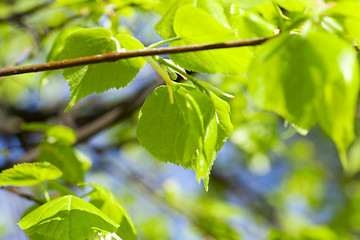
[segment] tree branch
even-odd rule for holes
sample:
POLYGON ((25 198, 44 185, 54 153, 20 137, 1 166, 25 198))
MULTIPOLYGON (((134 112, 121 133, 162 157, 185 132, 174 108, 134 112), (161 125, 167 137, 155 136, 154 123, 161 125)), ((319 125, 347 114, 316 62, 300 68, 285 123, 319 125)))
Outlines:
POLYGON ((150 49, 134 50, 123 52, 112 52, 90 56, 82 57, 78 58, 52 62, 39 64, 0 69, 0 77, 28 73, 45 71, 68 68, 77 66, 94 64, 98 63, 109 62, 114 62, 123 59, 138 57, 158 55, 169 54, 173 54, 199 51, 219 49, 259 45, 272 38, 273 37, 266 37, 262 38, 243 40, 239 40, 217 43, 208 43, 192 45, 188 45, 173 47, 165 47, 150 49))
POLYGON ((35 198, 32 196, 28 194, 23 193, 13 188, 7 187, 0 187, 0 189, 2 189, 17 195, 21 197, 35 202, 39 204, 40 205, 44 204, 46 202, 39 199, 35 198))
MULTIPOLYGON (((158 80, 149 84, 142 89, 138 93, 134 94, 121 103, 116 107, 112 109, 95 119, 91 122, 75 130, 77 134, 77 140, 75 144, 85 141, 96 134, 105 129, 122 120, 126 119, 130 116, 139 108, 140 108, 147 97, 155 88, 165 83, 159 79, 158 80)), ((18 160, 14 162, 9 162, 0 168, 0 170, 6 169, 11 167, 16 164, 35 161, 39 154, 41 150, 37 147, 35 147, 26 152, 26 154, 18 160)))

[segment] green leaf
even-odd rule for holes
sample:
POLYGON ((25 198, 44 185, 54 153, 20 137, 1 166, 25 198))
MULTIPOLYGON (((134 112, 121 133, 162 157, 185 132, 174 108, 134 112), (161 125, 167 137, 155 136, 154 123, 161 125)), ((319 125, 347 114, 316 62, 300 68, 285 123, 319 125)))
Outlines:
POLYGON ((96 236, 96 231, 114 232, 118 226, 102 212, 90 203, 71 195, 67 195, 50 201, 31 212, 22 218, 18 225, 29 235, 30 239, 39 240, 72 240, 87 239, 96 236))
POLYGON ((67 144, 43 142, 40 146, 41 150, 40 154, 37 161, 45 162, 49 162, 54 165, 58 167, 63 173, 62 179, 67 182, 72 183, 76 183, 83 182, 84 178, 84 174, 85 170, 81 161, 78 157, 74 151, 72 146, 67 144))
POLYGON ((239 38, 244 39, 256 38, 263 37, 269 37, 273 36, 273 32, 277 27, 265 21, 262 17, 257 14, 241 9, 235 5, 232 5, 228 12, 231 26, 234 30, 239 38))
POLYGON ((161 161, 174 163, 181 166, 195 170, 197 174, 197 179, 203 178, 205 187, 207 190, 208 182, 208 177, 217 152, 221 147, 230 130, 228 109, 225 102, 210 94, 201 91, 189 85, 181 84, 177 84, 173 87, 174 97, 174 104, 170 104, 167 89, 163 86, 156 89, 147 99, 141 109, 137 130, 137 134, 140 144, 146 148, 154 157, 161 161), (226 109, 218 109, 224 107, 226 109))
MULTIPOLYGON (((69 82, 71 93, 69 104, 65 111, 67 111, 81 99, 94 93, 98 94, 113 88, 118 89, 125 86, 134 79, 145 63, 144 58, 132 58, 117 61, 113 63, 101 63, 93 65, 88 65, 70 68, 63 71, 64 79, 69 82)), ((112 37, 111 32, 104 28, 93 28, 91 29, 82 29, 74 32, 66 39, 65 44, 60 57, 62 59, 69 59, 105 53, 115 51, 120 51, 121 49, 132 50, 143 49, 144 47, 139 41, 127 35, 122 34, 112 37)))
POLYGON ((92 165, 92 160, 86 155, 82 152, 76 149, 75 148, 74 152, 77 159, 80 163, 81 164, 82 172, 85 173, 89 171, 92 165))
MULTIPOLYGON (((176 35, 182 39, 172 42, 170 46, 176 46, 206 43, 215 43, 233 40, 236 39, 235 34, 229 29, 219 23, 219 22, 204 11, 191 5, 187 5, 180 8, 176 13, 174 21, 174 28, 176 35)), ((248 48, 240 48, 224 49, 176 54, 170 54, 171 60, 185 69, 198 72, 209 73, 236 74, 241 74, 247 72, 248 65, 252 56, 248 48)))
POLYGON ((136 240, 137 238, 136 230, 125 208, 120 204, 112 193, 106 189, 98 185, 89 183, 84 183, 93 187, 95 191, 90 194, 90 203, 97 207, 103 212, 111 219, 115 222, 121 226, 116 230, 117 235, 123 239, 132 240, 136 240))
POLYGON ((336 19, 337 23, 341 25, 342 36, 343 36, 352 41, 356 41, 359 46, 360 40, 360 31, 359 27, 360 21, 359 10, 360 12, 360 2, 356 1, 343 1, 335 3, 333 7, 323 12, 324 17, 322 22, 326 24, 330 24, 333 22, 328 20, 330 16, 332 19, 336 19))
POLYGON ((77 138, 75 131, 70 128, 63 126, 62 126, 59 125, 55 126, 48 128, 46 132, 46 136, 49 142, 54 143, 59 143, 67 145, 70 145, 76 142, 76 138, 77 138))
POLYGON ((43 181, 52 180, 62 177, 62 172, 56 167, 51 164, 46 162, 40 163, 36 163, 25 163, 16 165, 12 168, 4 170, 0 174, 0 186, 29 186, 39 184, 43 182, 43 181))
POLYGON ((241 7, 243 9, 248 9, 259 6, 260 5, 264 3, 271 2, 271 0, 250 0, 252 1, 244 0, 224 0, 224 2, 230 2, 235 3, 241 7))
POLYGON ((173 4, 164 15, 160 21, 154 26, 158 34, 164 39, 168 39, 174 37, 176 37, 176 33, 174 31, 174 17, 177 11, 180 7, 185 5, 190 4, 197 8, 202 9, 221 24, 227 27, 229 26, 228 21, 224 13, 223 7, 220 1, 216 0, 176 0, 173 4))
POLYGON ((261 107, 277 113, 293 124, 303 129, 308 130, 318 122, 324 131, 328 134, 336 144, 343 159, 345 151, 354 138, 354 122, 358 89, 358 64, 355 52, 351 46, 345 42, 328 34, 311 31, 303 36, 296 34, 284 34, 268 42, 261 47, 250 68, 249 77, 249 89, 255 102, 261 107))
POLYGON ((75 131, 70 128, 64 126, 57 125, 48 128, 46 132, 46 139, 40 144, 41 150, 38 160, 41 161, 46 161, 51 163, 61 169, 63 173, 62 179, 67 182, 74 183, 82 182, 84 177, 84 173, 90 169, 91 165, 91 161, 85 155, 78 151, 74 151, 74 150, 72 145, 76 142, 77 137, 75 131))
MULTIPOLYGON (((79 26, 75 26, 73 27, 69 27, 62 30, 58 35, 54 41, 50 50, 47 56, 46 61, 46 62, 50 62, 59 60, 59 56, 64 46, 65 39, 73 32, 82 28, 79 26)), ((47 71, 43 72, 40 82, 40 86, 42 86, 45 79, 54 72, 54 70, 52 71, 47 71)))
POLYGON ((218 125, 218 131, 217 129, 218 134, 217 138, 216 151, 220 151, 220 150, 223 146, 228 136, 232 133, 233 129, 233 126, 230 119, 230 107, 228 103, 215 95, 215 94, 211 93, 210 95, 214 104, 216 117, 217 117, 218 125))

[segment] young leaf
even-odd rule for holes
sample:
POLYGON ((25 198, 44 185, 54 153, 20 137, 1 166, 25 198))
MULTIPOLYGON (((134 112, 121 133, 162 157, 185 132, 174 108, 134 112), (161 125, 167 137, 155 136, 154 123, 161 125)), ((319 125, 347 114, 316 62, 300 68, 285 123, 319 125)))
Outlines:
POLYGON ((360 41, 360 28, 359 30, 360 18, 359 12, 360 10, 360 2, 356 1, 340 1, 342 2, 337 2, 332 5, 334 6, 323 12, 324 17, 323 20, 323 24, 328 25, 333 23, 333 21, 328 21, 335 19, 337 24, 340 24, 340 29, 336 29, 342 31, 341 35, 355 42, 359 45, 360 41))
POLYGON ((331 137, 338 147, 341 156, 343 156, 346 149, 354 138, 354 121, 358 91, 358 64, 355 52, 350 45, 343 41, 330 35, 319 32, 310 32, 303 36, 296 34, 284 34, 270 41, 259 49, 259 53, 254 59, 249 71, 249 90, 252 94, 255 102, 261 107, 275 112, 282 116, 291 123, 303 129, 308 130, 317 123, 320 123, 321 128, 331 137))
MULTIPOLYGON (((191 5, 186 5, 177 10, 174 21, 174 30, 177 36, 181 38, 180 40, 172 42, 170 46, 176 46, 206 43, 215 43, 233 40, 235 40, 236 36, 232 31, 221 24, 207 13, 204 11, 191 5)), ((199 72, 208 73, 237 74, 242 74, 247 71, 248 65, 252 56, 248 48, 243 48, 239 48, 215 50, 177 54, 170 54, 170 57, 173 62, 188 70, 199 72)))
POLYGON ((95 236, 97 231, 114 232, 119 226, 110 219, 101 211, 91 204, 81 199, 71 195, 67 195, 50 201, 31 212, 21 219, 21 221, 17 224, 29 235, 30 239, 37 240, 43 239, 50 240, 69 240, 88 239, 95 236))
POLYGON ((244 39, 256 38, 265 37, 269 37, 273 36, 273 32, 277 27, 272 24, 267 22, 259 15, 249 11, 245 11, 233 4, 228 10, 228 17, 232 28, 236 33, 239 38, 244 39))
MULTIPOLYGON (((69 82, 71 93, 69 104, 65 111, 67 111, 81 99, 93 93, 99 94, 112 88, 118 89, 125 86, 134 79, 145 63, 144 58, 123 59, 113 63, 101 63, 93 65, 88 65, 70 68, 63 71, 64 79, 69 82)), ((62 59, 68 59, 99 54, 114 51, 119 51, 122 49, 131 50, 135 50, 145 48, 142 44, 134 38, 124 34, 113 37, 110 31, 104 28, 93 28, 91 29, 81 29, 73 33, 66 39, 65 44, 60 57, 62 59), (121 49, 119 49, 120 44, 121 49)))
POLYGON ((49 163, 45 162, 41 163, 37 162, 35 163, 25 163, 16 165, 12 168, 5 170, 0 173, 0 186, 29 186, 39 184, 43 182, 43 181, 52 180, 62 177, 62 172, 58 168, 54 166, 49 163))
POLYGON ((97 207, 115 222, 121 226, 116 230, 117 235, 123 239, 132 240, 137 240, 137 235, 136 230, 125 208, 120 204, 112 193, 106 189, 102 187, 95 184, 87 183, 85 184, 93 187, 95 191, 90 194, 90 203, 97 207))
POLYGON ((177 11, 180 7, 185 5, 190 4, 197 8, 202 9, 215 19, 221 24, 227 27, 229 26, 226 16, 225 16, 223 7, 220 1, 218 0, 176 0, 173 4, 164 15, 160 21, 154 26, 158 34, 164 39, 168 39, 176 36, 173 25, 174 25, 174 17, 177 11))
POLYGON ((141 109, 137 130, 137 134, 140 144, 146 148, 154 157, 161 161, 174 163, 196 171, 198 180, 203 177, 205 187, 207 190, 208 182, 208 177, 217 152, 221 147, 230 129, 228 124, 229 118, 226 107, 223 112, 217 108, 226 103, 219 99, 212 97, 196 88, 189 85, 181 84, 177 84, 173 87, 174 97, 174 104, 169 104, 167 91, 164 86, 157 88, 147 99, 141 109), (219 121, 223 121, 220 126, 219 121))
MULTIPOLYGON (((246 0, 231 0, 231 2, 233 2, 237 4, 243 9, 248 9, 259 6, 260 5, 264 3, 270 2, 272 0, 254 0, 250 1, 246 0)), ((225 0, 225 2, 230 2, 230 0, 225 0)))
MULTIPOLYGON (((65 39, 73 32, 82 28, 79 26, 73 26, 75 27, 71 27, 63 29, 58 35, 54 41, 50 50, 47 56, 46 61, 46 62, 50 62, 59 60, 59 57, 60 53, 64 46, 65 39)), ((46 71, 44 72, 43 73, 40 82, 40 86, 42 86, 43 81, 50 75, 55 71, 46 71)))
POLYGON ((215 94, 211 93, 210 95, 214 104, 216 117, 217 117, 218 125, 218 134, 217 138, 216 151, 220 151, 224 144, 228 136, 232 133, 233 129, 233 126, 230 119, 230 107, 228 103, 215 95, 215 94))
POLYGON ((75 143, 77 137, 75 131, 72 129, 64 126, 58 125, 50 127, 46 131, 46 138, 47 136, 49 142, 55 143, 55 142, 67 145, 71 145, 74 143, 75 143))

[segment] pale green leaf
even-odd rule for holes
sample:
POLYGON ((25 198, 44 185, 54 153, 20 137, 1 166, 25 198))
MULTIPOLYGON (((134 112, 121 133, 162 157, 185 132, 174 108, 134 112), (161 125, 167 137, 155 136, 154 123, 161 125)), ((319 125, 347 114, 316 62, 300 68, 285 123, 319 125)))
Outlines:
MULTIPOLYGON (((69 105, 65 111, 67 111, 81 99, 94 93, 99 94, 112 88, 118 89, 125 86, 134 79, 145 63, 144 58, 133 58, 120 60, 112 63, 101 63, 93 65, 87 65, 65 69, 63 73, 65 80, 69 82, 71 92, 69 105)), ((115 51, 120 51, 121 49, 132 50, 141 49, 145 47, 137 40, 125 34, 121 34, 113 37, 110 31, 104 28, 93 28, 91 29, 82 29, 74 32, 66 39, 65 44, 60 57, 62 59, 69 59, 105 53, 115 51)))
POLYGON ((91 204, 81 199, 71 195, 67 195, 50 201, 31 212, 21 219, 21 221, 17 224, 29 235, 30 239, 37 240, 72 240, 87 239, 96 236, 97 231, 114 232, 118 226, 101 211, 91 204))
POLYGON ((223 0, 224 2, 229 3, 236 3, 238 5, 243 9, 248 9, 259 6, 260 5, 264 3, 267 3, 273 1, 271 0, 250 0, 252 1, 244 0, 223 0))
POLYGON ((328 9, 327 11, 323 12, 324 17, 323 20, 323 24, 326 28, 330 25, 331 28, 335 28, 334 23, 335 22, 329 21, 329 17, 336 20, 335 24, 340 24, 340 30, 336 26, 336 30, 341 31, 341 35, 352 41, 355 41, 359 46, 360 40, 360 28, 358 27, 360 23, 360 14, 359 16, 360 8, 360 1, 341 1, 333 4, 333 7, 328 9))
POLYGON ((354 139, 354 122, 358 89, 358 64, 355 52, 351 46, 342 40, 321 32, 310 32, 303 36, 296 34, 284 34, 268 42, 261 47, 250 68, 249 79, 249 89, 255 102, 261 107, 275 112, 282 116, 291 123, 307 131, 318 122, 321 127, 332 139, 336 144, 343 159, 346 149, 354 139))
POLYGON ((64 126, 58 125, 57 126, 49 127, 51 128, 47 129, 46 134, 47 140, 52 143, 56 143, 55 142, 68 145, 75 143, 77 137, 75 131, 72 129, 64 126))
POLYGON ((227 27, 230 26, 224 12, 223 6, 219 0, 176 0, 164 15, 160 21, 154 26, 159 35, 164 39, 168 39, 174 37, 176 37, 176 33, 174 31, 174 17, 177 11, 180 7, 185 5, 190 4, 197 8, 202 9, 221 24, 227 27))
POLYGON ((215 109, 215 113, 217 118, 218 124, 218 134, 217 139, 216 150, 219 151, 222 147, 228 136, 232 133, 233 129, 233 126, 230 119, 230 107, 228 103, 215 95, 211 93, 211 97, 213 101, 215 109))
MULTIPOLYGON (((62 30, 55 39, 49 52, 46 59, 46 62, 50 62, 59 60, 59 56, 64 46, 65 39, 73 32, 82 28, 79 26, 75 26, 73 27, 69 27, 62 30)), ((40 82, 40 86, 42 86, 45 79, 47 79, 49 75, 50 75, 55 71, 47 71, 43 72, 40 82)))
POLYGON ((52 180, 62 177, 62 172, 56 167, 49 163, 45 162, 41 163, 37 162, 38 163, 25 163, 16 165, 12 168, 4 170, 0 174, 0 186, 29 186, 39 184, 41 184, 43 181, 52 180))
MULTIPOLYGON (((191 5, 187 5, 180 8, 176 13, 174 21, 174 29, 177 36, 181 38, 180 40, 172 42, 170 46, 176 46, 206 43, 215 43, 233 40, 236 39, 235 34, 229 29, 222 25, 216 20, 204 11, 191 5)), ((241 47, 241 48, 224 49, 205 51, 176 54, 170 54, 171 60, 185 69, 198 72, 209 73, 236 74, 241 74, 246 72, 252 56, 248 48, 241 47)))
POLYGON ((120 225, 116 232, 118 236, 123 239, 132 240, 136 240, 137 238, 136 230, 125 208, 120 204, 112 193, 106 189, 96 184, 87 183, 85 184, 91 186, 95 189, 90 195, 90 203, 91 203, 98 208, 103 212, 111 219, 115 222, 120 225))
POLYGON ((238 6, 234 5, 229 9, 229 14, 228 18, 230 19, 230 23, 232 28, 236 33, 239 38, 244 39, 256 38, 265 37, 269 37, 273 36, 273 31, 278 28, 274 24, 269 23, 257 14, 250 11, 245 11, 241 9, 238 6))
POLYGON ((254 8, 257 7, 261 8, 265 4, 276 2, 278 4, 282 7, 289 11, 302 11, 307 7, 313 6, 315 4, 315 0, 254 0, 250 1, 246 0, 223 0, 226 2, 232 2, 238 4, 241 8, 246 9, 254 8))

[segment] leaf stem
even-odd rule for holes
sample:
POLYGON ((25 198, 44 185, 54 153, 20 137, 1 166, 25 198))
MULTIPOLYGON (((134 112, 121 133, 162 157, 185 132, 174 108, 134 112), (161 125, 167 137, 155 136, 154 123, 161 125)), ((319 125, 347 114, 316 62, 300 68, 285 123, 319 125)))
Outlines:
POLYGON ((174 84, 170 77, 169 76, 165 67, 160 66, 158 62, 156 61, 151 57, 144 57, 144 58, 159 74, 164 80, 166 83, 167 88, 169 93, 170 103, 173 104, 174 102, 172 87, 174 84))
POLYGON ((155 59, 156 60, 161 64, 168 67, 168 68, 172 69, 177 72, 184 77, 185 77, 191 81, 194 85, 202 89, 203 90, 207 91, 206 87, 207 88, 211 89, 211 90, 220 95, 224 96, 228 98, 233 98, 235 97, 222 91, 216 87, 207 82, 201 81, 198 80, 193 77, 178 67, 166 61, 162 58, 158 56, 156 56, 155 59))
POLYGON ((94 188, 93 190, 85 194, 80 197, 82 199, 96 191, 94 188))
POLYGON ((40 184, 45 198, 48 203, 50 200, 51 200, 48 192, 45 187, 43 182, 40 184))
POLYGON ((165 44, 170 43, 174 41, 180 40, 182 38, 178 37, 173 37, 175 38, 172 38, 160 41, 156 43, 154 43, 150 45, 147 47, 145 48, 147 49, 151 49, 165 44))

